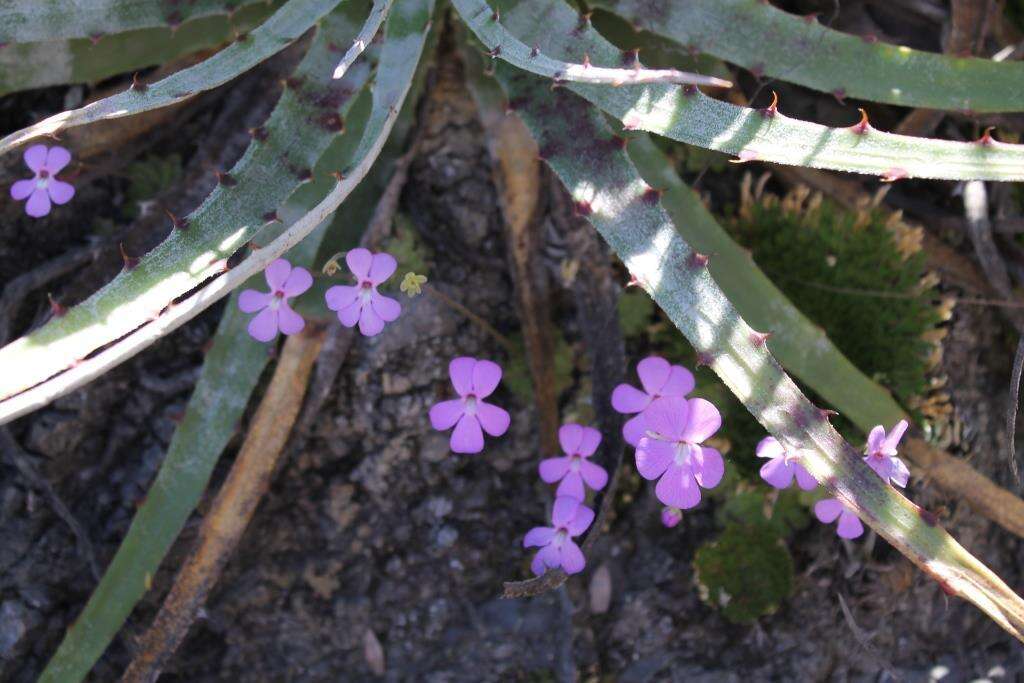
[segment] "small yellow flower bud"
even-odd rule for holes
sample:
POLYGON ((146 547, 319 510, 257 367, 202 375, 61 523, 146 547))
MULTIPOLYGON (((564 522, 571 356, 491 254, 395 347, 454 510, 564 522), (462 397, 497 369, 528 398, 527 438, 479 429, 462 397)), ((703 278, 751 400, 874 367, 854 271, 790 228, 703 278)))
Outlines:
POLYGON ((339 258, 340 260, 343 256, 343 252, 338 252, 331 257, 324 265, 322 268, 322 273, 327 276, 332 277, 340 270, 339 258))
POLYGON ((410 271, 404 277, 400 285, 400 290, 405 293, 411 298, 421 293, 423 284, 427 283, 427 277, 423 275, 419 275, 410 271))

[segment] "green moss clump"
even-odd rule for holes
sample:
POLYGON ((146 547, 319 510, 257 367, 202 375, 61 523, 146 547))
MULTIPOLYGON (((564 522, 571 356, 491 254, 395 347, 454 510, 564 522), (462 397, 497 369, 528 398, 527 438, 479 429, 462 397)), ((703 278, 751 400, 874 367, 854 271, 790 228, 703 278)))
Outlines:
POLYGON ((697 551, 694 561, 697 582, 702 600, 722 613, 725 618, 734 623, 751 623, 760 617, 773 613, 792 592, 794 571, 792 558, 785 546, 771 530, 759 525, 729 524, 719 538, 704 545, 697 551))
POLYGON ((922 336, 942 320, 931 287, 922 285, 926 259, 913 229, 899 221, 899 217, 876 209, 852 212, 802 191, 796 192, 781 200, 768 194, 758 202, 747 195, 743 207, 727 226, 739 242, 750 250, 756 263, 805 315, 823 327, 834 344, 861 370, 887 387, 903 402, 928 390, 927 375, 932 344, 922 336))

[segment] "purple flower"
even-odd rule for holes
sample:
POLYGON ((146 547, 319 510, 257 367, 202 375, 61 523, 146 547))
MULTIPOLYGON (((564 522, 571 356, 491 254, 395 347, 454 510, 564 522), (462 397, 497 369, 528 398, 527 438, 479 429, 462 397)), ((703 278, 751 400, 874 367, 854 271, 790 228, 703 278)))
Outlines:
POLYGON ((710 489, 720 482, 724 474, 724 464, 721 454, 714 448, 702 446, 702 442, 713 435, 721 427, 721 416, 713 404, 701 398, 688 400, 681 397, 668 397, 655 400, 645 411, 645 424, 649 432, 639 440, 636 451, 636 465, 641 475, 648 480, 659 479, 655 491, 659 501, 666 505, 681 509, 696 507, 701 498, 698 486, 710 489))
POLYGON ((558 496, 555 500, 552 512, 552 527, 535 527, 526 534, 523 543, 524 547, 541 547, 531 563, 531 570, 539 577, 549 569, 561 567, 567 574, 579 573, 585 566, 585 558, 580 548, 572 539, 584 533, 592 523, 595 516, 594 512, 576 499, 568 496, 558 496))
POLYGON ((771 459, 760 468, 760 475, 765 482, 778 489, 784 489, 790 486, 795 475, 798 486, 805 491, 810 491, 816 488, 818 483, 813 476, 809 474, 799 461, 801 456, 797 453, 787 452, 779 441, 773 437, 769 436, 761 440, 755 449, 757 457, 771 459))
POLYGON ((900 458, 896 457, 897 453, 896 447, 909 426, 907 420, 900 420, 887 436, 883 426, 877 425, 870 431, 866 451, 865 462, 885 481, 900 487, 905 487, 909 478, 908 468, 900 458))
POLYGON ((433 428, 442 431, 455 426, 450 439, 451 450, 456 453, 478 453, 482 451, 484 444, 483 431, 492 436, 497 437, 505 433, 510 425, 510 414, 503 409, 482 400, 494 392, 502 376, 502 368, 490 360, 479 360, 468 357, 457 357, 450 362, 449 371, 452 383, 460 398, 441 402, 431 408, 429 415, 433 428))
POLYGON ((833 523, 838 517, 837 536, 848 539, 856 539, 864 533, 864 528, 860 519, 840 501, 834 498, 819 500, 814 507, 814 513, 818 520, 826 524, 833 523))
POLYGON ((559 442, 566 456, 544 459, 539 466, 540 477, 547 483, 561 482, 556 491, 556 496, 569 496, 581 501, 586 497, 584 483, 596 492, 603 489, 607 482, 608 475, 605 469, 588 459, 595 451, 601 440, 601 434, 595 429, 574 424, 565 424, 559 430, 559 442))
POLYGON ((613 392, 611 401, 614 409, 622 414, 638 414, 626 422, 623 428, 623 435, 626 442, 633 446, 637 445, 645 430, 643 418, 645 410, 657 399, 663 397, 685 397, 695 386, 693 374, 681 366, 671 365, 663 358, 652 356, 639 362, 636 368, 644 391, 625 383, 618 385, 613 392))
POLYGON ((665 506, 661 512, 661 521, 664 526, 668 528, 672 528, 678 525, 682 519, 682 512, 680 509, 670 506, 665 506))
POLYGON ((266 293, 250 289, 245 290, 239 295, 238 304, 240 310, 247 313, 260 312, 249 322, 248 333, 258 341, 265 342, 273 340, 279 331, 286 335, 297 334, 304 329, 304 319, 289 306, 288 300, 303 293, 309 289, 313 282, 312 276, 306 269, 299 267, 293 268, 286 259, 277 259, 268 265, 265 271, 265 277, 271 291, 266 293))
POLYGON ((346 263, 358 281, 356 286, 333 286, 326 291, 325 297, 328 308, 337 312, 340 322, 347 327, 353 327, 358 323, 360 332, 366 336, 375 336, 382 331, 386 323, 396 320, 401 312, 401 305, 397 300, 380 294, 376 288, 392 276, 398 265, 394 257, 386 253, 373 254, 365 248, 357 248, 346 253, 346 263))
POLYGON ((66 149, 57 145, 49 149, 44 145, 34 145, 24 152, 24 162, 35 174, 33 178, 15 182, 10 189, 11 198, 19 201, 28 198, 25 208, 27 215, 37 218, 45 216, 51 211, 51 202, 60 205, 66 204, 73 198, 75 191, 73 186, 56 178, 56 174, 66 167, 71 159, 71 153, 66 149))

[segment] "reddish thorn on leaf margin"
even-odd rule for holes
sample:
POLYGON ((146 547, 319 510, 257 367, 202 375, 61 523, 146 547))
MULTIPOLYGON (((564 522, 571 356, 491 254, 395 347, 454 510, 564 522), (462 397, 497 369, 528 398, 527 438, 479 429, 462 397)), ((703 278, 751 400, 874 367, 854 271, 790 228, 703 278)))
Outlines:
POLYGON ((778 112, 778 103, 779 99, 776 91, 772 91, 772 102, 766 107, 760 110, 763 117, 768 118, 774 117, 778 112))
POLYGON ((126 252, 123 243, 119 243, 119 248, 123 261, 125 270, 133 270, 139 263, 140 259, 137 257, 129 256, 126 252))
POLYGON ((175 229, 181 230, 185 230, 189 226, 189 222, 187 218, 179 218, 174 215, 171 211, 165 208, 164 210, 172 222, 175 229))
POLYGON ((995 127, 991 126, 985 129, 983 133, 979 139, 975 141, 978 144, 985 147, 990 146, 996 142, 991 134, 995 127))
POLYGON ((715 362, 714 356, 709 353, 705 352, 699 352, 696 359, 695 364, 698 367, 704 366, 705 367, 709 367, 715 362))
POLYGON ((758 156, 757 152, 753 150, 741 150, 741 151, 736 159, 730 159, 729 162, 737 164, 746 163, 757 160, 758 156))
POLYGON ((493 12, 491 17, 492 21, 496 22, 500 22, 500 10, 496 8, 493 12))
POLYGON ((844 88, 838 88, 831 93, 836 100, 841 104, 845 105, 846 92, 844 88))
POLYGON ((655 205, 659 203, 665 191, 664 189, 657 189, 652 187, 648 187, 641 196, 641 200, 646 204, 655 205))
POLYGON ((279 217, 277 211, 270 211, 262 215, 263 222, 268 223, 281 222, 279 217))
POLYGON ((899 167, 893 167, 884 172, 881 177, 882 182, 894 182, 909 177, 909 174, 907 170, 899 167))
POLYGON ((218 171, 214 171, 217 178, 218 183, 223 186, 229 188, 237 186, 238 182, 235 178, 228 173, 218 171))
POLYGON ((857 135, 863 135, 868 133, 872 128, 869 122, 868 114, 865 109, 860 108, 861 118, 859 122, 850 127, 850 130, 857 135))
POLYGON ((769 338, 773 336, 772 332, 763 332, 752 331, 750 334, 750 342, 756 347, 761 347, 765 346, 769 338))
POLYGON ((934 527, 938 525, 938 516, 922 507, 918 506, 918 513, 924 523, 930 527, 934 527))
POLYGON ((630 278, 624 287, 628 288, 639 287, 641 283, 638 279, 634 274, 630 273, 630 278))
POLYGON ((710 255, 701 253, 694 251, 688 256, 688 265, 692 268, 702 268, 706 267, 710 260, 710 255))
POLYGON ((67 312, 67 308, 65 307, 55 300, 52 294, 48 293, 47 296, 49 301, 51 312, 54 317, 62 317, 67 312))
POLYGON ((537 57, 540 53, 540 51, 539 46, 535 46, 531 49, 530 53, 530 57, 533 58, 537 57))
POLYGON ((139 74, 137 72, 133 74, 132 83, 130 87, 131 90, 139 92, 144 92, 148 89, 148 85, 140 80, 139 74))
POLYGON ((574 202, 574 213, 578 216, 587 216, 591 215, 593 211, 591 203, 585 200, 578 200, 574 202))

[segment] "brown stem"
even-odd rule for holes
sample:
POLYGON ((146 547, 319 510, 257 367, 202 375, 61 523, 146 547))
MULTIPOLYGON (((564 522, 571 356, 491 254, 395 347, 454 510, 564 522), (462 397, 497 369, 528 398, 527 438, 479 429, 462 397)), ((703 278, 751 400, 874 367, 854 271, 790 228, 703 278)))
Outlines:
POLYGON ((270 482, 300 408, 310 373, 324 340, 322 328, 289 337, 284 345, 271 382, 258 408, 240 452, 201 526, 197 546, 179 573, 156 619, 141 639, 139 652, 123 676, 122 683, 154 682, 171 656, 179 646, 242 536, 270 482))

